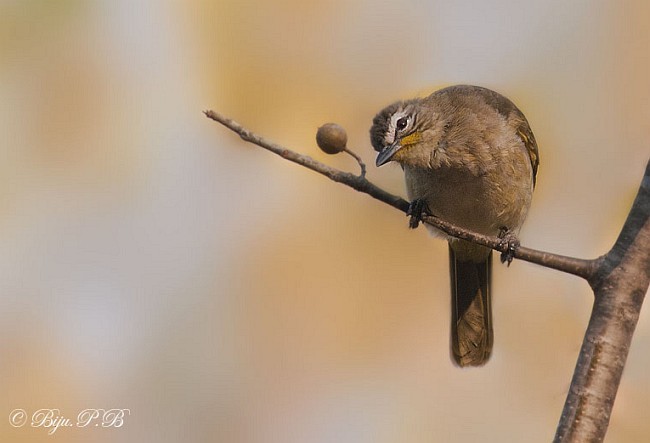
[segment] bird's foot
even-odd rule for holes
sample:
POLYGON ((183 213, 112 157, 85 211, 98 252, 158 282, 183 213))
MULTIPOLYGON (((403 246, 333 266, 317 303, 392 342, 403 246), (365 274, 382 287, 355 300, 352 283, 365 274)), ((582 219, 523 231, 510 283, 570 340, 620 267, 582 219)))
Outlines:
POLYGON ((519 246, 520 246, 520 242, 515 234, 510 231, 507 227, 501 227, 499 232, 498 237, 500 241, 499 247, 506 249, 501 253, 500 260, 503 264, 507 262, 508 267, 514 259, 514 255, 519 246))
POLYGON ((422 219, 422 214, 430 214, 426 202, 422 199, 414 199, 409 205, 406 215, 410 217, 409 222, 409 228, 413 229, 417 228, 422 219))

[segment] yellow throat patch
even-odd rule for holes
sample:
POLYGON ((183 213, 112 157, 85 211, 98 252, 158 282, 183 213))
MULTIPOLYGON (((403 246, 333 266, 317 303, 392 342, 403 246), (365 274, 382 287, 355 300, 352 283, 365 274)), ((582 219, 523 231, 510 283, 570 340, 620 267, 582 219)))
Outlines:
POLYGON ((403 154, 403 150, 408 147, 416 144, 420 142, 422 138, 420 132, 415 132, 405 137, 400 140, 400 144, 401 148, 397 151, 393 157, 393 160, 399 161, 403 154))

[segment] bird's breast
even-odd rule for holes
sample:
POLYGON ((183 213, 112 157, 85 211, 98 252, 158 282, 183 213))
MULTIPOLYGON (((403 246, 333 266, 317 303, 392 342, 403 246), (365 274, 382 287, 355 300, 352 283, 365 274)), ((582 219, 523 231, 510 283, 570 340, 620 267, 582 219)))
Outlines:
POLYGON ((423 198, 432 214, 458 226, 487 235, 496 235, 503 226, 516 231, 524 221, 530 202, 532 190, 531 181, 513 177, 498 171, 489 171, 483 174, 476 175, 466 169, 449 167, 433 168, 404 167, 407 191, 410 200, 423 198))

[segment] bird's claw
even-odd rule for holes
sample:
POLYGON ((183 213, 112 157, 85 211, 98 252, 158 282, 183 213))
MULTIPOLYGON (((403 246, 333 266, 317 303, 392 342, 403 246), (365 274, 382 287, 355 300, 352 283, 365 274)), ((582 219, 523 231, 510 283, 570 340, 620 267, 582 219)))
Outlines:
POLYGON ((409 222, 409 228, 413 229, 417 228, 419 224, 422 220, 422 215, 428 212, 428 208, 426 202, 422 199, 414 199, 409 205, 406 215, 410 217, 409 222))
POLYGON ((504 249, 501 254, 500 259, 501 263, 507 263, 508 267, 513 260, 516 250, 520 247, 520 242, 515 234, 510 231, 507 227, 502 227, 499 232, 498 237, 500 239, 499 248, 504 249))

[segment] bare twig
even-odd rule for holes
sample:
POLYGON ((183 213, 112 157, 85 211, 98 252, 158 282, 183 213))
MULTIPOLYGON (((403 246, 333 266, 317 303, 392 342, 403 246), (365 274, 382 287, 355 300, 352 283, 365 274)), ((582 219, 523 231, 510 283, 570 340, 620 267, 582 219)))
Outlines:
POLYGON ((365 178, 366 172, 366 166, 360 156, 359 156, 354 152, 347 148, 345 148, 343 152, 345 152, 351 156, 356 160, 360 167, 361 173, 360 172, 361 177, 365 178))
MULTIPOLYGON (((359 176, 333 168, 317 161, 310 157, 296 152, 269 141, 243 127, 238 123, 212 110, 204 111, 207 117, 220 123, 236 133, 244 140, 266 149, 288 160, 304 166, 337 182, 344 184, 384 202, 405 213, 409 210, 409 203, 405 200, 389 193, 378 187, 366 179, 363 174, 359 176)), ((593 276, 600 259, 590 260, 574 258, 537 250, 521 246, 514 252, 514 257, 526 261, 589 279, 593 276)), ((459 227, 433 216, 422 216, 423 221, 454 237, 474 242, 501 252, 506 252, 507 248, 499 238, 475 233, 459 227)))

